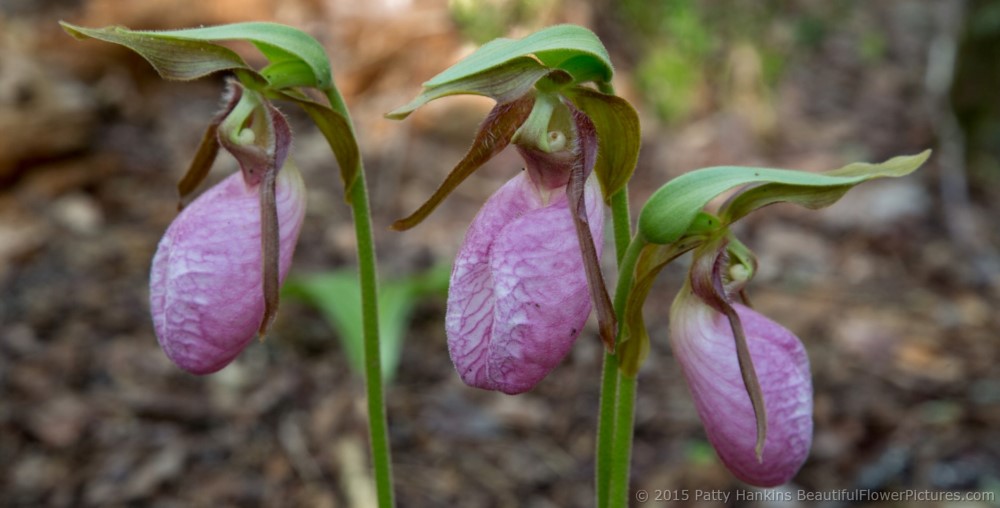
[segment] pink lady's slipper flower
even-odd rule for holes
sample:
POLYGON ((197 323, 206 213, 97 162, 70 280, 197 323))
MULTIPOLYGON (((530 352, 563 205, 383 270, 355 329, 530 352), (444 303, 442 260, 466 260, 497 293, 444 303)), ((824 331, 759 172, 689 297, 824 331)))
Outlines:
MULTIPOLYGON (((463 381, 472 386, 514 394, 528 391, 561 361, 579 335, 592 308, 582 256, 564 185, 543 193, 524 171, 509 181, 488 200, 471 225, 454 265, 449 292, 446 325, 450 355, 463 381)), ((586 209, 592 238, 603 239, 604 210, 598 186, 590 179, 585 188, 586 209)), ((599 257, 602 243, 598 241, 594 243, 599 257)))
POLYGON ((164 234, 153 260, 150 279, 150 305, 157 339, 168 357, 181 368, 195 374, 210 374, 229 364, 256 335, 265 333, 277 310, 279 286, 288 272, 305 211, 305 190, 301 176, 293 164, 286 162, 291 136, 287 121, 263 96, 232 81, 225 109, 213 122, 188 173, 179 185, 182 196, 192 190, 206 175, 221 145, 240 162, 241 172, 228 177, 204 193, 182 211, 164 234))
POLYGON ((750 484, 765 487, 777 486, 790 480, 806 460, 810 448, 812 431, 812 390, 808 358, 801 342, 788 330, 745 305, 717 298, 720 293, 699 285, 697 275, 692 275, 693 285, 688 283, 677 297, 671 309, 670 338, 674 353, 682 368, 707 435, 722 461, 735 476, 750 484), (742 367, 739 351, 746 344, 750 365, 742 367), (755 414, 755 404, 762 402, 764 414, 755 414), (732 313, 735 322, 714 306, 719 306, 732 313), (700 295, 705 291, 714 305, 709 305, 700 295))
POLYGON ((499 102, 481 126, 472 147, 436 192, 416 212, 392 225, 397 230, 409 229, 424 219, 462 180, 510 144, 515 145, 525 162, 526 170, 509 181, 487 201, 471 225, 452 269, 446 317, 446 330, 451 358, 462 380, 474 387, 514 394, 530 390, 563 359, 580 333, 595 302, 601 336, 608 348, 613 348, 615 332, 614 316, 600 270, 605 205, 598 184, 589 177, 596 164, 598 139, 593 121, 569 102, 552 95, 530 93, 509 102, 499 102))
MULTIPOLYGON (((169 227, 159 244, 152 266, 150 281, 150 301, 156 335, 167 356, 181 368, 195 374, 208 374, 219 370, 231 362, 257 334, 264 318, 265 302, 263 287, 259 188, 246 185, 240 173, 235 173, 214 186, 185 208, 169 227)), ((288 272, 305 211, 305 192, 303 180, 295 167, 289 163, 277 174, 276 199, 279 232, 279 280, 283 281, 288 272)))

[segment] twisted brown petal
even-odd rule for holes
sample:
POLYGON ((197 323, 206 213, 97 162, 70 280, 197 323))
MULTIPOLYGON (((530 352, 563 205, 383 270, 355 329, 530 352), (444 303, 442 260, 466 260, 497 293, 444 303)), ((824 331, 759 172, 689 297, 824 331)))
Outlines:
POLYGON ((225 117, 231 112, 242 96, 242 87, 238 86, 231 82, 228 86, 225 96, 225 106, 210 122, 198 146, 195 156, 184 175, 177 185, 179 197, 178 204, 178 212, 184 208, 184 198, 194 191, 206 177, 217 156, 219 148, 218 132, 219 126, 225 117))
POLYGON ((424 220, 457 186, 482 165, 506 147, 517 130, 528 117, 534 104, 534 96, 529 94, 511 102, 497 104, 484 121, 470 149, 429 199, 408 217, 395 221, 391 227, 398 231, 410 229, 424 220))
POLYGON ((585 268, 589 289, 596 311, 601 339, 608 351, 613 352, 615 348, 615 338, 617 326, 612 303, 607 290, 600 267, 600 261, 595 248, 588 221, 584 196, 585 182, 595 163, 597 154, 597 142, 596 131, 593 124, 588 117, 571 105, 567 104, 571 111, 576 133, 576 159, 571 169, 567 190, 571 213, 575 224, 585 268))
POLYGON ((694 293, 711 307, 726 316, 732 329, 742 378, 753 407, 757 426, 755 453, 758 461, 762 461, 762 454, 767 432, 767 420, 762 390, 749 351, 744 330, 738 314, 724 288, 722 275, 728 266, 728 257, 724 239, 716 243, 708 245, 695 255, 696 264, 691 271, 691 282, 694 293), (713 253, 708 250, 718 249, 713 253))

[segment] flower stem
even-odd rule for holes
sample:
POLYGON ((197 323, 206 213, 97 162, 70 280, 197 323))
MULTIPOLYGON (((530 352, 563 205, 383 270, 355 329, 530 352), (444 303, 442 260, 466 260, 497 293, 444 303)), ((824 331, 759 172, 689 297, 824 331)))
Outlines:
POLYGON ((636 384, 636 378, 624 374, 619 370, 618 396, 615 415, 612 458, 611 467, 610 487, 608 495, 608 507, 627 507, 629 498, 629 479, 634 417, 634 408, 636 384))
POLYGON ((623 188, 612 196, 611 205, 613 226, 616 254, 616 259, 619 265, 625 256, 632 239, 631 222, 629 208, 629 200, 627 188, 623 188))
POLYGON ((607 504, 608 493, 612 462, 615 408, 617 402, 618 390, 619 372, 616 355, 605 353, 604 357, 597 434, 595 466, 595 484, 597 503, 597 508, 605 508, 607 504))
MULTIPOLYGON (((378 506, 384 508, 394 506, 392 469, 386 419, 378 323, 376 259, 366 181, 363 165, 359 156, 359 165, 356 180, 350 187, 349 194, 356 234, 361 294, 364 347, 364 367, 370 441, 378 506)), ((349 113, 340 94, 334 86, 324 90, 332 108, 350 120, 349 113)), ((353 131, 353 123, 348 121, 353 131)))
MULTIPOLYGON (((612 456, 615 432, 615 410, 619 394, 619 372, 617 359, 614 354, 604 354, 596 448, 595 471, 595 491, 598 508, 607 507, 609 486, 613 464, 612 456)), ((632 237, 627 188, 623 188, 612 196, 611 203, 613 226, 617 261, 621 265, 632 237)), ((621 323, 621 311, 616 309, 618 322, 621 323)))
POLYGON ((362 320, 364 331, 364 360, 372 459, 374 468, 378 505, 382 507, 394 507, 390 450, 388 441, 387 424, 384 402, 384 389, 382 383, 380 343, 379 338, 377 300, 377 278, 374 247, 364 171, 360 171, 351 192, 352 205, 357 243, 362 305, 362 320))

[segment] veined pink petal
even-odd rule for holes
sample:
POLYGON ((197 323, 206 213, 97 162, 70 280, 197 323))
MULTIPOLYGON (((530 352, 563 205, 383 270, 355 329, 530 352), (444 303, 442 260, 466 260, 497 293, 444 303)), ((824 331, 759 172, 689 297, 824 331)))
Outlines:
MULTIPOLYGON (((523 171, 509 181, 488 200, 471 225, 454 264, 449 291, 446 325, 450 355, 462 379, 471 386, 513 394, 528 391, 562 360, 583 328, 592 307, 581 253, 564 188, 547 191, 547 204, 523 171)), ((604 210, 598 186, 590 180, 587 185, 585 197, 590 225, 598 253, 602 250, 604 210)))
MULTIPOLYGON (((198 375, 216 372, 232 361, 255 336, 262 319, 265 307, 262 284, 260 205, 258 186, 248 187, 238 172, 218 183, 185 208, 170 225, 160 242, 152 264, 150 280, 150 303, 156 335, 167 356, 181 368, 198 375)), ((290 163, 278 173, 276 193, 280 240, 279 277, 282 282, 288 272, 305 211, 305 190, 301 176, 290 163)))
POLYGON ((808 358, 801 342, 787 329, 748 307, 738 304, 734 306, 741 320, 749 350, 763 394, 767 420, 767 434, 761 462, 755 457, 756 422, 752 406, 741 376, 732 330, 726 317, 707 306, 686 287, 676 299, 671 311, 671 343, 676 357, 680 363, 708 437, 721 459, 734 475, 747 483, 764 487, 778 486, 791 479, 807 458, 812 438, 812 389, 808 358))

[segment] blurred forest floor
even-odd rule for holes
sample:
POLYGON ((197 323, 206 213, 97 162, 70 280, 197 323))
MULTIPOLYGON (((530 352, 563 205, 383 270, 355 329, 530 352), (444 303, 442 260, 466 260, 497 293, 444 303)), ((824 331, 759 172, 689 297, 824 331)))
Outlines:
MULTIPOLYGON (((761 271, 749 291, 755 306, 802 337, 812 361, 816 403, 813 454, 788 489, 959 490, 1000 493, 1000 93, 1000 13, 995 2, 827 1, 792 0, 735 7, 727 2, 534 0, 445 3, 439 0, 221 0, 215 1, 1 0, 0 16, 0 506, 365 506, 370 499, 362 385, 319 312, 286 297, 271 336, 214 377, 195 378, 174 367, 158 349, 148 314, 148 268, 159 237, 175 215, 175 186, 218 103, 223 76, 192 83, 163 83, 143 60, 116 46, 68 38, 55 22, 164 29, 254 19, 271 19, 308 30, 325 44, 358 127, 368 169, 383 279, 449 263, 480 203, 521 167, 510 150, 469 179, 428 221, 407 234, 385 228, 427 198, 467 147, 490 101, 449 97, 398 123, 381 117, 418 93, 420 84, 493 35, 522 35, 547 24, 572 21, 593 28, 605 41, 617 66, 616 87, 641 110, 645 140, 631 192, 636 205, 668 178, 702 166, 733 164, 820 170, 935 148, 930 164, 908 178, 865 184, 822 213, 777 205, 749 217, 738 233, 759 256, 761 271)), ((444 298, 419 301, 387 399, 399 506, 568 507, 592 505, 593 446, 602 349, 591 326, 565 362, 533 391, 517 398, 465 388, 449 363, 443 329, 444 298)), ((674 267, 654 291, 645 309, 654 350, 640 375, 632 488, 748 490, 724 470, 710 449, 666 339, 666 313, 684 270, 674 267)), ((301 277, 353 264, 353 235, 332 156, 315 129, 288 108, 296 130, 294 154, 309 185, 309 205, 292 275, 301 277)), ((230 157, 220 157, 212 181, 236 169, 230 157)))

